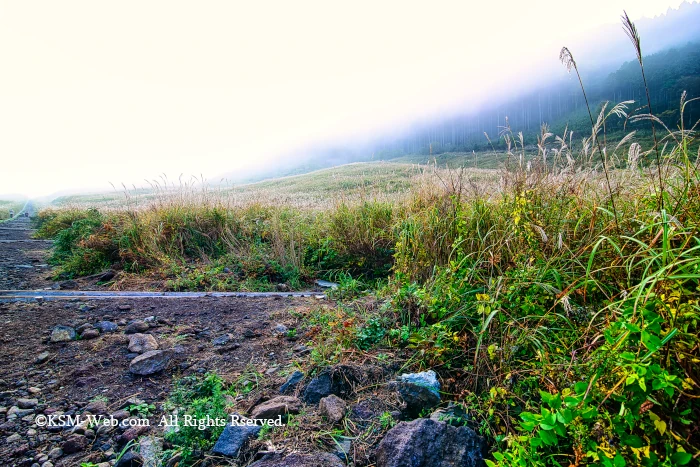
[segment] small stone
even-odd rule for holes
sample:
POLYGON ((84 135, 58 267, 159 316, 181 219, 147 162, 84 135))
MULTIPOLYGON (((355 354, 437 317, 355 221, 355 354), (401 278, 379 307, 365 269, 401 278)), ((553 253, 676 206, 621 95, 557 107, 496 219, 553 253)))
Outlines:
POLYGON ((284 325, 280 323, 279 323, 275 325, 273 329, 273 334, 284 334, 288 332, 288 328, 284 325))
POLYGON ((231 341, 232 337, 231 334, 224 334, 212 340, 212 344, 216 346, 222 346, 227 344, 231 341))
POLYGON ((135 358, 131 361, 129 369, 131 373, 139 375, 149 375, 161 371, 167 367, 171 356, 170 352, 168 352, 161 350, 151 350, 135 358))
POLYGON ((127 429, 117 440, 121 444, 125 444, 136 439, 140 436, 144 434, 149 430, 149 426, 134 426, 127 429))
POLYGON ((302 381, 304 377, 304 373, 297 370, 290 375, 287 379, 285 383, 280 387, 280 393, 284 394, 289 393, 293 391, 300 381, 302 381))
POLYGON ((111 280, 115 277, 116 273, 115 271, 111 270, 107 270, 98 276, 97 279, 100 282, 107 282, 111 280))
POLYGON ((285 417, 289 414, 297 414, 301 409, 301 402, 298 398, 289 396, 279 396, 258 405, 251 411, 251 418, 256 419, 269 420, 276 419, 280 416, 285 417))
POLYGON ((84 407, 85 411, 95 415, 101 415, 107 413, 107 406, 106 402, 102 401, 93 401, 89 403, 84 407))
POLYGON ((261 426, 257 425, 251 425, 229 424, 224 429, 212 450, 213 453, 223 455, 229 457, 237 457, 241 450, 251 438, 256 437, 261 430, 261 426))
POLYGON ((41 393, 41 389, 37 387, 29 387, 28 390, 29 393, 32 394, 37 394, 41 393))
POLYGON ((124 456, 122 456, 119 460, 113 467, 141 467, 143 464, 143 460, 140 455, 132 451, 128 451, 124 456))
POLYGON ((319 403, 319 410, 320 414, 326 416, 330 420, 335 423, 339 422, 344 417, 347 407, 346 403, 342 399, 335 395, 332 394, 321 399, 319 403))
POLYGON ((50 338, 51 343, 55 343, 67 342, 76 338, 76 331, 71 327, 59 325, 53 328, 50 338))
POLYGON ((121 421, 129 417, 129 412, 125 410, 118 410, 109 415, 113 418, 121 421))
POLYGON ((82 339, 87 340, 93 339, 99 337, 100 333, 97 329, 93 328, 89 328, 82 332, 81 337, 82 339))
POLYGON ((48 461, 44 462, 41 466, 42 467, 54 467, 54 464, 52 462, 48 461))
POLYGON ((101 321, 95 324, 95 328, 99 330, 104 333, 112 333, 117 331, 119 326, 115 323, 110 321, 101 321))
POLYGON ((63 456, 63 450, 60 448, 56 447, 56 448, 51 449, 48 454, 49 459, 55 460, 63 456))
POLYGON ((36 407, 38 404, 38 399, 21 398, 17 400, 17 406, 20 408, 24 409, 28 409, 36 407))
POLYGON ((280 283, 276 285, 276 287, 277 291, 282 292, 290 292, 291 290, 291 289, 288 284, 282 283, 280 283))
POLYGON ((39 364, 46 362, 49 359, 50 355, 48 351, 45 351, 41 353, 36 357, 35 362, 39 364))
POLYGON ((143 333, 149 329, 149 324, 141 320, 135 320, 130 323, 126 326, 125 333, 126 334, 143 333))
POLYGON ((401 375, 397 384, 399 393, 406 404, 406 411, 410 414, 415 415, 419 414, 423 410, 432 408, 440 403, 440 385, 437 379, 434 371, 430 370, 425 372, 401 375))
POLYGON ((89 443, 86 437, 82 435, 78 434, 74 434, 69 436, 63 444, 62 448, 65 453, 70 454, 74 453, 79 452, 85 449, 89 443))
POLYGON ((125 304, 121 305, 119 305, 118 308, 119 311, 126 311, 131 310, 131 305, 125 304))
POLYGON ((152 351, 158 349, 158 344, 154 336, 150 334, 145 334, 137 333, 129 336, 129 340, 128 349, 130 352, 141 353, 152 351))
POLYGON ((64 290, 75 290, 79 288, 79 286, 77 282, 72 280, 69 280, 61 282, 58 285, 59 289, 64 290))
POLYGON ((14 433, 6 438, 6 443, 12 443, 20 441, 22 438, 22 436, 17 433, 14 433))
POLYGON ((324 397, 329 396, 332 392, 332 381, 329 373, 323 373, 311 380, 305 389, 303 397, 305 403, 310 404, 316 404, 324 397))

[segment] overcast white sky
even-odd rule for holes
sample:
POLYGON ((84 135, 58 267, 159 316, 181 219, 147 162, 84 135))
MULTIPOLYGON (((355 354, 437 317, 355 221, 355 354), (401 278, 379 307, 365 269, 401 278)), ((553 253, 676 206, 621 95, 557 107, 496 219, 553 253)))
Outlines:
POLYGON ((24 193, 35 197, 67 189, 95 188, 109 190, 109 182, 141 185, 164 172, 176 179, 180 173, 212 177, 241 168, 274 164, 276 154, 318 139, 326 140, 364 132, 437 110, 464 98, 475 104, 499 88, 525 86, 547 67, 558 67, 558 50, 582 33, 603 24, 617 23, 624 7, 634 20, 663 13, 670 7, 678 7, 682 0, 406 1, 172 1, 0 1, 0 193, 24 193))

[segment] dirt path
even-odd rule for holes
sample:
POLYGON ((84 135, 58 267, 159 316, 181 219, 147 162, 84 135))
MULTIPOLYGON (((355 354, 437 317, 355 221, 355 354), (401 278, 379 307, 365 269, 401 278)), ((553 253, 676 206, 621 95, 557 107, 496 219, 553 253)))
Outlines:
POLYGON ((40 289, 52 286, 52 282, 46 279, 50 271, 47 261, 51 240, 36 240, 31 238, 32 232, 30 218, 22 216, 23 212, 33 213, 32 203, 27 203, 24 210, 19 216, 12 220, 0 223, 0 289, 17 289, 21 290, 40 289))
MULTIPOLYGON (((107 300, 88 296, 63 297, 52 300, 7 299, 0 304, 0 441, 0 466, 76 466, 88 461, 96 463, 114 460, 124 442, 120 429, 103 433, 84 429, 76 431, 86 443, 72 453, 71 430, 40 427, 35 423, 38 415, 79 413, 89 405, 105 401, 104 413, 117 413, 136 398, 155 405, 154 420, 162 414, 160 405, 167 397, 173 377, 214 371, 231 380, 251 369, 265 377, 265 384, 278 388, 293 369, 292 361, 307 349, 279 329, 296 329, 300 324, 297 318, 326 300, 317 297, 297 298, 279 296, 252 298, 200 296, 172 298, 123 296, 107 300), (128 350, 131 329, 137 329, 144 334, 151 334, 169 357, 166 369, 147 376, 130 373, 130 362, 138 355, 128 350), (65 326, 77 333, 78 338, 56 343, 55 326, 65 326)), ((56 285, 48 279, 50 269, 46 264, 50 242, 32 240, 29 219, 20 218, 0 225, 0 289, 26 290, 52 288, 56 285)))

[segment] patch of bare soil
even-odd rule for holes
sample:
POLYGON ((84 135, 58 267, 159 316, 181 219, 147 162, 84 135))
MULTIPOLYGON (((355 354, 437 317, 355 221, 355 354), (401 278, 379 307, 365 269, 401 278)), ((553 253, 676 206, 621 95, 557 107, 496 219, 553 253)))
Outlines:
MULTIPOLYGON (((62 301, 0 304, 0 321, 2 325, 0 347, 3 357, 0 366, 0 435, 13 441, 0 445, 0 465, 29 466, 57 448, 61 449, 71 434, 70 430, 48 430, 36 426, 35 415, 63 412, 68 415, 78 413, 92 400, 106 400, 106 413, 114 413, 137 399, 159 406, 168 396, 173 378, 215 371, 226 379, 233 380, 252 366, 274 385, 283 385, 298 344, 277 331, 280 324, 291 329, 299 326, 289 310, 304 314, 308 307, 319 306, 316 299, 278 299, 203 298, 199 299, 143 299, 128 301, 62 301), (165 370, 145 377, 129 372, 129 364, 136 355, 128 350, 129 336, 123 332, 132 321, 145 322, 149 329, 142 331, 155 336, 159 349, 169 350, 172 355, 165 370), (120 324, 116 332, 103 332, 96 338, 50 343, 51 331, 57 326, 67 326, 76 329, 87 324, 94 325, 103 321, 120 324), (36 405, 24 409, 21 404, 20 399, 36 399, 36 405)), ((73 466, 89 460, 100 463, 118 448, 114 435, 89 438, 91 445, 73 454, 64 452, 51 460, 55 466, 73 466)), ((156 425, 162 414, 157 408, 151 417, 156 425)))

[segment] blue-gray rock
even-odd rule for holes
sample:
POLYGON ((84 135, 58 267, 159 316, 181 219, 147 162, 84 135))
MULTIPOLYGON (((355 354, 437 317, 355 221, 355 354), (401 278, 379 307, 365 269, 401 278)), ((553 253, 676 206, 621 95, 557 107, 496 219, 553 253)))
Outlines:
POLYGON ((483 457, 485 450, 484 440, 468 427, 456 427, 429 419, 419 419, 409 422, 401 422, 389 431, 378 445, 376 453, 376 467, 479 467, 483 465, 483 457))
POLYGON ((126 454, 125 453, 113 467, 141 467, 143 464, 143 460, 140 455, 132 451, 128 451, 126 454))
POLYGON ((331 452, 344 462, 349 462, 352 457, 352 438, 342 436, 334 439, 334 448, 331 452))
POLYGON ((434 371, 430 370, 425 372, 401 375, 396 385, 399 392, 406 405, 406 411, 409 416, 417 416, 422 410, 431 408, 437 406, 440 402, 440 385, 437 379, 434 371))
POLYGON ((440 383, 438 382, 436 373, 432 370, 428 370, 428 371, 417 373, 404 374, 399 377, 399 381, 407 383, 410 383, 425 387, 434 393, 439 398, 440 383))
POLYGON ((144 353, 133 359, 130 364, 129 371, 132 373, 139 375, 149 375, 161 371, 167 367, 171 356, 171 352, 162 350, 153 350, 144 353))
POLYGON ((212 449, 212 453, 223 455, 229 457, 237 457, 242 449, 249 440, 257 436, 261 429, 260 425, 245 425, 241 426, 232 423, 226 426, 212 449))
POLYGON ((117 331, 119 326, 115 323, 110 321, 101 321, 97 323, 96 323, 94 327, 99 330, 103 333, 112 333, 117 331))
POLYGON ((53 343, 67 342, 76 339, 77 334, 74 328, 66 326, 58 325, 53 328, 50 338, 50 341, 53 343))
POLYGON ((228 344, 231 340, 232 336, 229 334, 224 334, 212 340, 212 344, 216 346, 222 346, 228 344))
POLYGON ((280 387, 280 393, 284 394, 292 392, 298 384, 299 382, 303 380, 304 376, 302 372, 297 370, 290 375, 287 379, 285 383, 280 387))
POLYGON ((330 373, 325 372, 312 379, 304 390, 303 399, 306 404, 317 404, 322 398, 332 394, 332 381, 330 373))

